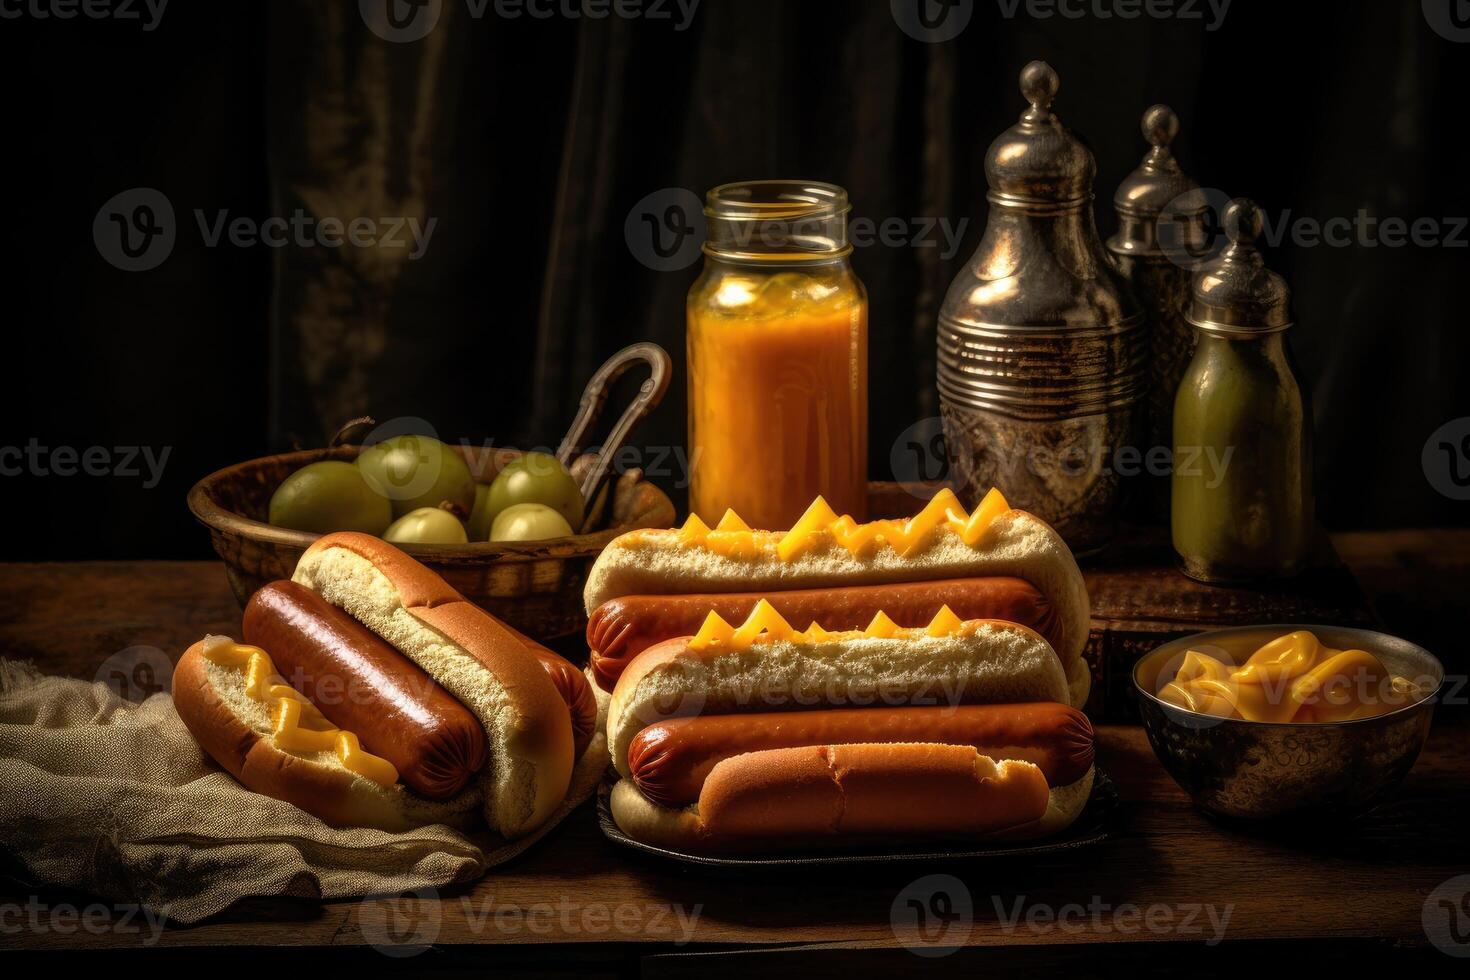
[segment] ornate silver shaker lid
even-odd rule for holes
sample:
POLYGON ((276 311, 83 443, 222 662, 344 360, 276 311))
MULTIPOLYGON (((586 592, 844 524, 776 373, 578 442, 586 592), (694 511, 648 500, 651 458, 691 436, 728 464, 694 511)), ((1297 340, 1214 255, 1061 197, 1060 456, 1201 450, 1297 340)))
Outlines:
POLYGON ((1017 123, 1000 134, 991 144, 985 157, 985 171, 990 190, 987 198, 993 203, 1026 208, 1056 206, 1062 208, 1075 207, 1092 199, 1096 166, 1091 152, 1066 129, 1050 108, 1059 87, 1058 74, 1044 61, 1031 61, 1020 73, 1020 91, 1030 104, 1017 123))
POLYGON ((1170 147, 1179 131, 1179 118, 1168 105, 1156 104, 1144 111, 1141 121, 1141 131, 1150 148, 1138 166, 1120 183, 1112 201, 1120 220, 1118 232, 1107 241, 1108 248, 1115 253, 1140 255, 1178 252, 1184 266, 1204 250, 1204 219, 1209 209, 1207 200, 1195 181, 1184 173, 1170 147))
POLYGON ((1238 197, 1230 203, 1224 214, 1224 228, 1230 243, 1219 257, 1203 265, 1192 278, 1191 301, 1186 319, 1201 330, 1220 334, 1251 335, 1277 332, 1291 327, 1290 291, 1283 277, 1267 268, 1256 244, 1264 228, 1264 215, 1253 200, 1238 197))

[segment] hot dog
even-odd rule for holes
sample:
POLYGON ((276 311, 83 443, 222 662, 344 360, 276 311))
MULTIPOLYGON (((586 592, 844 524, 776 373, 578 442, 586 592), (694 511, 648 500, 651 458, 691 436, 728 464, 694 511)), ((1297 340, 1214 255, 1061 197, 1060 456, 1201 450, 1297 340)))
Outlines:
POLYGON ((609 700, 607 742, 620 779, 609 798, 614 820, 630 837, 671 849, 698 852, 848 845, 862 835, 1034 838, 1056 832, 1076 820, 1090 793, 1093 778, 1091 725, 1068 703, 1068 678, 1053 648, 1034 630, 1010 622, 961 619, 945 606, 925 627, 902 628, 882 612, 863 631, 830 631, 817 624, 800 631, 764 601, 738 626, 711 612, 694 636, 663 641, 635 657, 621 675, 609 700))
POLYGON ((1084 777, 1093 765, 1094 743, 1092 727, 1084 713, 1053 701, 1024 704, 857 708, 765 713, 756 719, 740 714, 673 718, 644 728, 633 738, 628 750, 628 767, 634 784, 651 802, 677 809, 697 802, 708 775, 720 762, 749 752, 829 744, 921 742, 971 746, 982 755, 1027 761, 1038 766, 1049 785, 1066 785, 1084 777))
POLYGON ((485 731, 472 714, 419 667, 363 625, 300 584, 288 580, 270 583, 251 596, 243 615, 244 641, 268 651, 285 680, 340 728, 357 732, 365 749, 392 762, 407 787, 431 800, 444 800, 456 795, 487 762, 485 731))
MULTIPOLYGON (((174 703, 181 718, 206 752, 247 787, 300 807, 330 823, 398 830, 433 822, 464 825, 477 813, 491 829, 509 839, 529 833, 552 817, 568 792, 574 760, 571 714, 553 676, 565 670, 536 656, 520 636, 458 594, 430 570, 377 537, 350 532, 325 535, 305 551, 290 581, 274 583, 252 601, 245 617, 250 644, 212 636, 186 650, 174 672, 174 703)), ((576 685, 562 684, 574 701, 576 685)))
POLYGON ((946 605, 963 619, 1000 619, 1030 627, 1056 645, 1060 620, 1056 606, 1027 581, 1009 575, 984 578, 948 579, 830 589, 799 589, 766 593, 744 592, 672 595, 634 595, 609 600, 591 612, 586 633, 592 674, 603 689, 611 692, 627 663, 650 646, 673 637, 693 635, 711 610, 730 622, 744 621, 759 600, 766 597, 783 617, 794 624, 819 623, 831 630, 853 630, 865 627, 880 610, 902 627, 925 626, 946 605))
POLYGON ((632 837, 663 847, 712 852, 819 848, 915 837, 971 837, 1003 834, 1044 821, 1052 795, 1037 766, 1020 760, 994 760, 968 747, 930 743, 871 744, 857 743, 764 750, 721 762, 713 768, 696 808, 674 809, 654 807, 625 779, 614 786, 609 802, 621 828, 632 837))
POLYGON ((580 758, 587 748, 596 729, 598 709, 596 698, 585 674, 565 658, 517 630, 508 623, 501 623, 506 630, 522 640, 527 648, 540 662, 551 678, 570 713, 574 742, 574 754, 580 758))
POLYGON ((937 596, 963 617, 1010 619, 1040 630, 1057 653, 1070 685, 1064 701, 1078 708, 1086 701, 1092 679, 1081 657, 1090 631, 1086 586, 1069 548, 1047 523, 1011 507, 993 490, 971 514, 947 488, 908 520, 879 520, 861 524, 834 513, 820 497, 787 532, 752 530, 730 511, 713 529, 693 515, 680 529, 632 531, 613 540, 593 563, 584 592, 593 678, 607 690, 633 655, 662 639, 686 634, 704 613, 713 609, 735 622, 762 596, 802 627, 813 621, 841 629, 861 625, 861 615, 881 606, 899 625, 919 625, 933 608, 937 596))

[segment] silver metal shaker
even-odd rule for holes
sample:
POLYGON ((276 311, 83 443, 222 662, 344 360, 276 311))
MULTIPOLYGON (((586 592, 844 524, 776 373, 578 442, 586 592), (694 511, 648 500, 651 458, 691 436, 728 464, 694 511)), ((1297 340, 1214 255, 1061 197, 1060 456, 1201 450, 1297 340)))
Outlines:
POLYGON ((1031 106, 990 145, 985 162, 990 212, 984 238, 968 264, 952 283, 940 312, 937 333, 938 388, 952 477, 966 502, 972 504, 994 485, 1014 504, 1051 522, 1076 552, 1099 550, 1112 535, 1123 486, 1117 466, 1118 450, 1135 446, 1138 405, 1143 389, 1143 313, 1098 238, 1092 205, 1096 166, 1091 152, 1065 128, 1049 108, 1060 84, 1056 72, 1044 62, 1033 61, 1020 72, 1020 89, 1031 106))

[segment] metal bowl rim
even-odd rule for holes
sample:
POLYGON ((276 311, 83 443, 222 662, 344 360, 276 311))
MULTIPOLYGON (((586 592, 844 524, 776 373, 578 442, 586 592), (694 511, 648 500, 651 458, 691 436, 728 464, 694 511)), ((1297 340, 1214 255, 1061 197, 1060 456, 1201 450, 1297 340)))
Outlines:
POLYGON ((1384 632, 1357 627, 1322 624, 1284 624, 1269 623, 1208 630, 1175 639, 1158 645, 1138 659, 1130 673, 1133 689, 1164 711, 1210 720, 1216 724, 1256 728, 1289 728, 1300 729, 1343 728, 1374 723, 1385 723, 1399 716, 1406 716, 1435 703, 1446 679, 1443 663, 1425 648, 1402 638, 1384 632), (1306 630, 1315 632, 1319 630, 1346 631, 1369 637, 1386 639, 1412 648, 1438 668, 1439 679, 1433 690, 1422 698, 1389 712, 1364 718, 1332 722, 1265 722, 1222 717, 1189 710, 1164 701, 1145 689, 1138 677, 1141 666, 1165 647, 1176 645, 1189 645, 1203 638, 1277 629, 1287 632, 1306 630))

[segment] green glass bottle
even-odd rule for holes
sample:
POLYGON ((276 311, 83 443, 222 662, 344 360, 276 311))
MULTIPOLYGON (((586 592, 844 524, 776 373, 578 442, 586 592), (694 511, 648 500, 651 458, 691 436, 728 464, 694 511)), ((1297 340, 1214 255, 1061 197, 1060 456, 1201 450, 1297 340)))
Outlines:
POLYGON ((1282 277, 1267 269, 1256 245, 1264 222, 1256 204, 1239 198, 1226 209, 1225 226, 1232 244, 1194 275, 1188 319, 1198 332, 1198 345, 1177 392, 1174 407, 1174 464, 1171 488, 1171 526, 1174 547, 1188 576, 1207 582, 1246 582, 1292 577, 1307 568, 1315 532, 1310 416, 1284 336, 1291 323, 1289 290, 1282 277))

